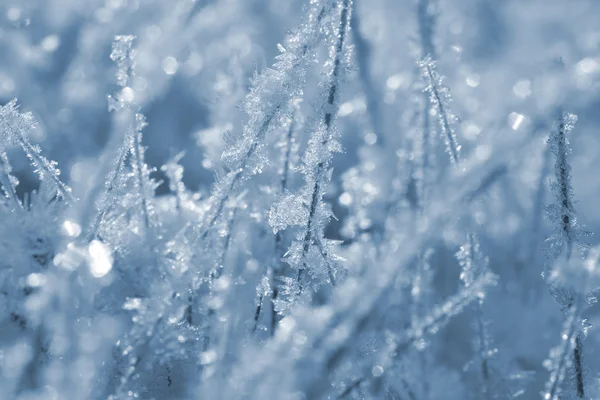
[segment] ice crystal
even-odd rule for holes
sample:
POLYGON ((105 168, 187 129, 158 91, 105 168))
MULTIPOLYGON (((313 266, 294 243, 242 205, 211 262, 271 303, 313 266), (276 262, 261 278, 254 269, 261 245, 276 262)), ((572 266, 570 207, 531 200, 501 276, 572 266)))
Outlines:
POLYGON ((117 35, 114 40, 110 57, 113 62, 115 62, 117 67, 116 76, 117 83, 124 88, 128 85, 134 73, 133 72, 135 65, 135 52, 133 48, 133 41, 137 38, 132 35, 117 35))

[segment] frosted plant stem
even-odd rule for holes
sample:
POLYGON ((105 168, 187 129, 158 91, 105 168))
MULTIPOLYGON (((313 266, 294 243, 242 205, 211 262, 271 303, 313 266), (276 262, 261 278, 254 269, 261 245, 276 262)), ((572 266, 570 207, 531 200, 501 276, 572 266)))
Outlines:
MULTIPOLYGON (((423 107, 422 112, 422 124, 423 122, 420 144, 420 150, 421 154, 419 165, 416 167, 420 169, 420 181, 417 185, 417 198, 416 202, 417 206, 416 224, 420 224, 424 218, 423 211, 427 202, 429 187, 429 174, 432 164, 431 159, 431 121, 430 112, 431 106, 429 93, 425 91, 422 94, 423 107)), ((428 55, 435 58, 435 48, 433 44, 433 32, 435 25, 435 21, 430 13, 429 6, 430 0, 418 0, 417 5, 417 16, 421 49, 421 57, 425 57, 428 55)), ((431 282, 425 282, 426 277, 424 268, 427 262, 426 257, 427 249, 420 252, 415 270, 415 281, 419 282, 418 293, 416 297, 411 299, 416 303, 413 305, 418 311, 415 315, 421 315, 422 297, 423 287, 431 282)))
MULTIPOLYGON (((429 249, 420 250, 415 258, 413 275, 412 286, 408 300, 407 308, 411 310, 411 317, 409 330, 427 312, 428 302, 426 296, 430 290, 431 280, 431 273, 429 263, 429 258, 433 252, 429 249)), ((416 366, 424 376, 426 376, 428 367, 427 362, 427 355, 422 351, 417 354, 416 366)), ((424 379, 419 386, 422 390, 421 394, 427 399, 428 383, 424 379)), ((422 216, 418 214, 415 219, 419 220, 422 216)))
MULTIPOLYGON (((427 187, 429 170, 431 166, 430 157, 431 159, 431 150, 430 146, 431 140, 431 119, 430 112, 431 106, 429 94, 424 91, 423 96, 423 105, 422 116, 423 122, 421 142, 422 150, 421 168, 422 172, 421 181, 420 202, 423 203, 427 201, 427 187)), ((425 57, 428 55, 433 58, 436 58, 436 54, 435 47, 433 43, 433 33, 435 29, 435 20, 429 10, 430 0, 418 0, 417 7, 417 13, 419 32, 419 36, 421 47, 421 57, 425 57)))
MULTIPOLYGON (((559 171, 560 191, 562 199, 562 205, 565 210, 568 209, 570 201, 570 178, 568 170, 567 157, 567 149, 565 127, 565 119, 561 117, 559 125, 558 136, 558 147, 557 166, 559 171)), ((582 351, 582 341, 581 334, 577 333, 573 353, 573 360, 575 372, 577 397, 583 398, 585 393, 583 380, 582 351)), ((569 214, 565 212, 561 219, 563 230, 567 239, 567 251, 566 256, 568 261, 571 257, 574 237, 571 229, 570 219, 569 214)))
MULTIPOLYGON (((423 212, 427 203, 430 180, 430 169, 432 165, 431 144, 432 134, 430 110, 432 106, 429 93, 425 91, 422 94, 423 107, 421 112, 422 120, 422 130, 420 140, 420 158, 417 167, 420 171, 420 179, 417 183, 416 201, 417 211, 415 218, 416 224, 420 224, 424 217, 423 212)), ((425 292, 431 284, 430 274, 427 270, 428 266, 428 249, 420 250, 416 261, 414 282, 418 282, 418 287, 413 287, 411 299, 414 310, 411 325, 415 322, 415 318, 422 316, 425 292)), ((435 57, 435 49, 432 38, 435 25, 435 21, 430 12, 429 6, 430 0, 417 0, 417 17, 421 55, 422 59, 427 56, 435 57)), ((424 353, 419 353, 418 358, 421 370, 425 377, 427 370, 427 361, 424 353)), ((428 397, 428 383, 423 381, 424 398, 428 397)), ((416 398, 413 390, 407 390, 410 398, 416 398)))
POLYGON ((574 360, 576 376, 576 380, 577 394, 579 398, 584 398, 585 393, 584 386, 583 372, 582 359, 581 361, 583 351, 582 344, 582 340, 581 333, 579 333, 576 338, 576 342, 574 350, 574 360))
POLYGON ((12 100, 4 106, 0 106, 0 132, 6 130, 6 135, 20 146, 36 169, 41 180, 48 177, 56 189, 59 195, 68 202, 74 203, 75 199, 72 195, 69 187, 62 182, 59 178, 60 171, 55 166, 55 165, 40 154, 40 148, 31 144, 25 135, 26 131, 35 128, 35 121, 30 113, 19 114, 16 100, 12 100))
POLYGON ((555 195, 556 203, 547 208, 550 220, 557 223, 556 229, 555 233, 551 239, 551 249, 553 252, 552 256, 556 259, 562 256, 568 261, 571 257, 574 244, 583 245, 577 238, 577 233, 584 233, 579 230, 576 219, 576 212, 574 208, 573 189, 571 185, 571 168, 568 161, 568 154, 570 154, 570 149, 566 135, 573 129, 577 119, 576 115, 563 112, 559 117, 555 127, 551 132, 548 142, 551 150, 555 157, 554 172, 555 172, 556 182, 552 183, 552 190, 555 195))
MULTIPOLYGON (((229 219, 227 226, 227 232, 222 250, 217 264, 210 273, 209 282, 209 289, 212 294, 213 291, 213 286, 216 280, 220 279, 223 272, 225 260, 230 248, 232 233, 236 215, 236 209, 234 208, 229 219)), ((204 347, 204 351, 208 351, 210 347, 212 338, 214 337, 213 328, 214 322, 217 318, 217 309, 213 307, 209 307, 208 312, 206 317, 207 321, 207 327, 205 335, 204 347)), ((190 310, 189 315, 193 314, 190 310)))
POLYGON ((480 370, 482 379, 483 391, 482 395, 487 399, 490 395, 489 368, 489 358, 490 350, 487 341, 487 331, 483 319, 483 305, 481 301, 476 304, 476 319, 478 340, 479 344, 480 366, 480 370))
POLYGON ((448 112, 440 94, 438 85, 435 82, 431 64, 426 64, 425 67, 426 74, 432 83, 430 87, 430 94, 437 109, 438 107, 438 118, 443 132, 446 137, 446 141, 452 161, 457 164, 459 160, 459 148, 453 135, 453 131, 448 118, 448 112))
MULTIPOLYGON (((231 196, 237 183, 248 175, 247 166, 250 159, 263 142, 266 135, 285 103, 278 97, 271 99, 272 94, 267 93, 268 97, 261 102, 261 106, 274 102, 276 103, 263 119, 262 123, 256 131, 250 132, 251 138, 251 143, 238 165, 233 170, 227 178, 228 182, 223 190, 214 190, 211 199, 211 206, 206 218, 200 223, 200 240, 204 240, 208 237, 209 232, 218 220, 227 201, 231 196)), ((319 5, 320 9, 315 20, 309 20, 306 27, 303 29, 310 31, 310 37, 297 39, 305 42, 301 47, 298 54, 293 60, 289 68, 290 74, 301 69, 302 64, 306 62, 305 58, 317 43, 321 39, 313 37, 318 28, 325 13, 325 5, 319 5)), ((249 130, 252 128, 249 123, 244 130, 249 130)), ((259 91, 260 87, 254 87, 253 92, 259 91)), ((185 229, 192 228, 191 226, 185 229)))
POLYGON ((230 247, 234 224, 237 213, 235 207, 231 213, 230 217, 227 224, 227 233, 224 239, 223 250, 222 250, 219 258, 218 263, 215 267, 211 272, 210 276, 211 282, 213 282, 221 277, 223 272, 225 259, 230 247))
POLYGON ((280 193, 284 193, 287 188, 289 179, 290 162, 291 158, 291 153, 293 141, 293 137, 296 126, 295 119, 297 112, 292 117, 285 141, 285 145, 286 143, 283 159, 283 164, 282 171, 280 179, 280 193))
MULTIPOLYGON (((118 156, 114 167, 111 171, 108 179, 105 185, 104 195, 109 199, 115 199, 114 193, 117 187, 117 182, 123 169, 128 152, 127 145, 122 145, 118 150, 118 156)), ((109 213, 114 205, 114 201, 109 201, 98 211, 89 231, 87 238, 88 243, 95 238, 98 237, 99 231, 106 215, 109 213)), ((127 140, 126 136, 124 139, 127 140)))
POLYGON ((21 135, 18 140, 20 145, 26 153, 29 158, 45 172, 43 176, 49 176, 55 185, 58 191, 63 198, 70 202, 75 202, 75 199, 70 192, 69 188, 60 180, 56 174, 52 172, 52 168, 49 166, 49 162, 43 157, 39 154, 39 152, 21 135))
MULTIPOLYGON (((224 267, 225 259, 230 248, 233 228, 236 216, 236 209, 233 209, 227 225, 227 233, 224 240, 223 248, 215 266, 212 269, 209 274, 209 286, 211 291, 215 280, 219 279, 222 275, 224 267)), ((192 325, 193 307, 195 297, 194 294, 194 290, 190 287, 190 294, 188 298, 188 305, 185 312, 185 318, 188 324, 192 325)), ((211 318, 215 313, 214 309, 210 308, 208 317, 211 318)))
MULTIPOLYGON (((343 54, 342 52, 348 28, 350 8, 350 0, 343 0, 338 38, 335 49, 335 55, 333 63, 333 69, 330 76, 330 82, 326 104, 327 104, 323 118, 325 126, 326 133, 321 142, 321 146, 324 147, 328 144, 329 138, 329 132, 331 129, 334 116, 333 111, 338 96, 340 68, 343 54)), ((298 271, 297 278, 299 284, 299 291, 302 292, 302 276, 307 267, 306 257, 314 240, 313 235, 313 225, 317 209, 321 194, 321 187, 326 165, 325 161, 320 161, 317 165, 314 172, 315 181, 312 189, 310 205, 306 229, 302 244, 302 255, 301 253, 302 265, 298 271)), ((331 280, 332 276, 331 268, 328 267, 328 274, 331 280)))
POLYGON ((121 145, 116 151, 117 155, 114 161, 114 166, 110 171, 106 180, 96 216, 87 236, 87 240, 90 241, 99 235, 99 231, 106 216, 113 208, 117 199, 116 191, 119 185, 123 186, 125 182, 125 163, 128 155, 131 154, 131 164, 141 203, 141 212, 144 225, 146 231, 151 228, 150 207, 147 192, 147 182, 149 178, 144 175, 149 174, 144 159, 144 150, 142 142, 142 131, 146 124, 144 114, 134 112, 135 103, 124 95, 125 90, 133 90, 127 86, 135 75, 135 50, 131 47, 135 36, 116 36, 113 45, 113 49, 111 53, 111 58, 117 65, 117 83, 123 88, 121 92, 113 96, 109 96, 109 111, 114 111, 119 118, 115 118, 117 129, 122 129, 124 133, 121 145))
MULTIPOLYGON (((476 332, 478 344, 477 352, 479 353, 480 363, 480 369, 482 385, 482 395, 485 399, 490 397, 489 377, 489 362, 491 351, 488 341, 488 333, 483 319, 484 315, 483 310, 483 299, 479 299, 476 305, 475 313, 476 327, 476 332)), ((488 260, 483 255, 479 249, 479 245, 476 237, 474 233, 467 233, 467 249, 463 248, 460 253, 464 254, 461 260, 463 270, 461 278, 467 288, 471 283, 472 279, 488 271, 488 260)))
MULTIPOLYGON (((277 278, 281 258, 284 254, 283 241, 283 232, 279 231, 275 234, 274 245, 274 257, 273 264, 267 268, 267 273, 270 284, 270 300, 269 304, 271 316, 271 325, 270 334, 274 336, 277 319, 277 314, 275 308, 275 302, 279 292, 277 278)), ((300 111, 296 110, 291 119, 289 128, 285 137, 285 147, 283 153, 283 159, 281 169, 279 193, 284 194, 288 186, 290 165, 291 161, 291 154, 294 132, 296 128, 296 117, 300 111)), ((262 291, 258 300, 254 318, 253 332, 256 332, 264 300, 262 291)))
POLYGON ((433 112, 437 117, 439 126, 441 130, 441 134, 445 141, 447 151, 453 164, 457 164, 460 160, 460 147, 457 142, 454 130, 452 124, 457 121, 457 117, 452 113, 449 104, 452 100, 448 89, 443 83, 443 78, 437 73, 435 61, 429 56, 418 61, 418 65, 421 69, 422 76, 426 85, 424 91, 429 94, 429 102, 433 108, 428 112, 433 112))
POLYGON ((570 204, 570 180, 567 161, 567 151, 564 118, 561 117, 559 123, 557 135, 557 156, 556 165, 559 181, 560 189, 560 199, 563 212, 561 219, 562 228, 566 238, 567 250, 566 257, 568 261, 571 256, 573 241, 573 236, 571 230, 571 225, 570 217, 567 211, 570 204))
MULTIPOLYGON (((548 140, 551 150, 555 156, 555 174, 557 182, 551 186, 556 196, 557 203, 547 208, 552 221, 558 223, 557 231, 552 238, 555 246, 553 256, 558 260, 568 263, 571 259, 574 245, 584 246, 585 244, 579 241, 576 233, 581 233, 576 222, 570 168, 568 157, 571 150, 566 136, 573 128, 577 120, 577 116, 561 111, 556 127, 552 132, 548 140), (560 256, 564 255, 564 259, 560 256)), ((572 364, 575 374, 577 397, 583 398, 585 394, 582 359, 582 331, 571 332, 571 326, 577 322, 568 320, 569 318, 577 320, 583 302, 580 293, 568 294, 567 289, 562 287, 554 287, 550 284, 551 289, 555 294, 559 303, 563 303, 558 295, 563 294, 569 298, 567 306, 568 311, 567 320, 570 324, 568 337, 573 343, 569 343, 569 353, 572 353, 572 364)), ((551 371, 551 380, 555 386, 559 386, 565 373, 560 371, 564 362, 560 361, 551 371), (552 377, 556 373, 558 377, 552 377)), ((546 391, 547 398, 554 400, 559 390, 558 388, 546 391)))
POLYGON ((145 180, 143 175, 144 171, 144 163, 142 143, 142 135, 141 130, 136 129, 133 140, 134 142, 134 152, 133 156, 135 165, 134 169, 136 172, 136 178, 138 181, 142 205, 142 210, 144 222, 146 230, 150 229, 151 225, 150 220, 150 216, 148 204, 148 200, 146 196, 146 189, 145 180))
MULTIPOLYGON (((567 316, 561 336, 561 344, 552 350, 550 361, 552 365, 550 377, 546 384, 546 388, 542 398, 545 400, 559 400, 561 392, 560 387, 566 375, 566 371, 571 365, 571 360, 570 356, 574 353, 581 355, 580 350, 577 345, 578 340, 579 304, 573 304, 567 311, 567 316)), ((578 397, 583 398, 583 382, 581 382, 581 392, 579 391, 580 379, 577 377, 578 397)))
POLYGON ((432 166, 431 155, 432 151, 431 146, 431 138, 432 134, 431 129, 431 120, 429 111, 431 106, 428 94, 424 93, 423 96, 423 130, 421 136, 421 165, 419 166, 421 170, 421 180, 419 193, 418 206, 422 209, 428 198, 428 185, 430 181, 430 170, 432 166))
MULTIPOLYGON (((217 205, 212 214, 212 215, 203 228, 203 233, 201 237, 202 240, 206 239, 210 230, 215 224, 222 213, 223 209, 235 186, 244 175, 249 160, 255 152, 259 144, 258 140, 252 143, 245 155, 238 169, 233 174, 224 192, 217 201, 217 205)), ((273 119, 281 107, 279 105, 264 121, 257 136, 261 141, 268 131, 273 119)))

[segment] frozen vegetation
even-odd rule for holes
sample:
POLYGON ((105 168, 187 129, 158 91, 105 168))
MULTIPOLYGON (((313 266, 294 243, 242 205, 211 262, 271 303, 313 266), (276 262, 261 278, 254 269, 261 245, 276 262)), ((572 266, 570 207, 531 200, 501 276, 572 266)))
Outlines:
POLYGON ((600 317, 596 296, 600 287, 600 179, 600 2, 589 0, 0 0, 0 400, 129 399, 421 400, 600 399, 600 317))

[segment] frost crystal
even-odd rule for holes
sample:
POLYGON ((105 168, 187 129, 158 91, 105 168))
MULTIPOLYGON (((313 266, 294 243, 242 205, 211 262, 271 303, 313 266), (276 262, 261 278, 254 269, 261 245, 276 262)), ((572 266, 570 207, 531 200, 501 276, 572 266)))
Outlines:
POLYGON ((306 223, 308 216, 308 209, 302 198, 292 194, 287 194, 280 197, 272 206, 268 213, 269 223, 275 233, 291 226, 302 226, 306 223))
POLYGON ((116 76, 117 82, 121 87, 126 87, 134 74, 135 60, 136 55, 132 47, 136 36, 130 35, 119 35, 115 37, 110 56, 111 60, 116 63, 117 67, 116 76))
MULTIPOLYGON (((20 113, 15 99, 3 106, 0 106, 0 134, 4 137, 0 144, 0 153, 5 161, 6 159, 6 145, 17 145, 21 147, 29 159, 40 179, 55 188, 58 195, 68 201, 75 201, 71 194, 71 189, 60 180, 60 171, 57 167, 56 162, 47 160, 42 154, 39 146, 31 144, 26 134, 35 128, 35 121, 31 113, 20 113)), ((14 181, 10 178, 11 182, 10 186, 14 187, 14 181)), ((8 165, 6 160, 3 165, 8 165)))

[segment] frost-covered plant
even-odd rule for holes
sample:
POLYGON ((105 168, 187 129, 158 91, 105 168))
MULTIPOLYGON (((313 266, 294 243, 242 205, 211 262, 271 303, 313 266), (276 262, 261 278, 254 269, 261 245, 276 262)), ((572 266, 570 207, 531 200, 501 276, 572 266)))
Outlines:
POLYGON ((589 233, 583 232, 578 222, 574 205, 575 201, 571 181, 571 168, 568 158, 571 152, 567 135, 572 131, 577 121, 577 116, 570 113, 563 113, 559 118, 549 137, 548 142, 551 151, 555 157, 554 171, 556 179, 552 182, 551 189, 557 201, 546 208, 549 220, 556 225, 553 233, 548 239, 548 254, 550 259, 556 259, 563 256, 568 260, 571 258, 574 248, 586 249, 587 245, 582 239, 589 233))
MULTIPOLYGON (((426 110, 426 114, 430 114, 438 117, 438 125, 444 139, 451 163, 456 167, 461 163, 460 153, 461 147, 458 142, 456 133, 453 125, 459 120, 451 111, 450 104, 452 98, 448 87, 443 84, 443 78, 438 74, 436 64, 429 55, 418 62, 426 86, 424 90, 428 95, 427 103, 431 105, 431 110, 426 110)), ((481 398, 497 398, 512 397, 507 390, 506 386, 492 370, 490 361, 497 349, 492 347, 492 342, 483 309, 485 295, 482 291, 476 304, 474 321, 475 333, 474 348, 476 355, 476 362, 479 366, 478 371, 481 398)), ((475 233, 468 231, 466 243, 462 245, 456 255, 458 261, 462 269, 460 276, 465 288, 469 288, 477 278, 489 273, 489 261, 487 256, 481 251, 479 241, 475 233)), ((421 203, 425 201, 428 190, 425 177, 429 172, 429 150, 422 150, 420 168, 421 187, 420 194, 421 198, 416 203, 421 203)), ((419 21, 421 29, 432 29, 425 27, 427 14, 426 5, 419 3, 419 21)), ((427 263, 424 268, 418 266, 415 282, 419 282, 427 277, 429 267, 427 263)), ((423 134, 421 141, 421 149, 428 149, 429 144, 428 134, 423 134)), ((422 42, 426 44, 427 31, 421 32, 422 42)), ((426 120, 422 130, 428 129, 426 120)))
MULTIPOLYGON (((483 292, 476 305, 476 315, 474 323, 475 329, 475 350, 478 357, 479 371, 481 386, 481 396, 484 398, 493 398, 492 387, 492 376, 490 364, 490 360, 495 351, 491 344, 487 324, 484 317, 483 306, 483 292)), ((474 234, 468 233, 466 242, 457 253, 457 257, 462 268, 461 278, 466 288, 473 284, 474 279, 488 272, 489 259, 481 252, 479 242, 474 234)))
POLYGON ((571 181, 571 168, 568 157, 571 152, 568 136, 577 121, 577 115, 565 112, 560 116, 548 139, 548 143, 555 158, 555 180, 551 186, 557 201, 546 208, 548 217, 556 226, 553 233, 548 239, 548 255, 549 263, 558 264, 555 268, 545 272, 552 293, 566 314, 564 325, 561 335, 562 344, 552 349, 546 365, 550 372, 550 377, 545 387, 544 398, 555 400, 565 391, 562 385, 569 369, 573 368, 574 390, 578 398, 584 398, 586 394, 583 360, 583 340, 589 327, 581 315, 586 304, 589 300, 588 289, 573 288, 579 281, 557 281, 556 276, 561 274, 562 263, 570 264, 575 246, 584 251, 589 247, 582 238, 590 234, 582 230, 577 220, 574 205, 575 201, 571 181))
POLYGON ((331 216, 331 212, 322 199, 327 189, 327 185, 331 178, 331 169, 332 153, 342 151, 334 121, 339 101, 340 86, 347 64, 346 38, 350 27, 351 10, 352 4, 351 0, 344 0, 340 2, 334 2, 334 11, 339 8, 339 19, 328 28, 329 59, 326 64, 327 70, 325 81, 321 83, 322 103, 315 110, 318 116, 310 128, 312 132, 303 160, 302 172, 306 183, 298 195, 284 196, 284 204, 276 204, 274 211, 270 215, 270 222, 276 231, 289 226, 297 225, 302 226, 286 255, 286 261, 297 273, 295 284, 288 280, 288 285, 295 285, 294 289, 288 290, 292 296, 288 301, 290 305, 284 306, 283 312, 298 301, 299 297, 306 291, 303 287, 309 279, 314 281, 317 287, 324 282, 334 285, 342 273, 337 258, 334 254, 334 243, 324 237, 324 230, 331 216))
POLYGON ((599 339, 591 326, 597 317, 598 247, 579 224, 576 207, 594 228, 597 148, 593 131, 598 78, 596 5, 592 0, 571 3, 466 1, 305 0, 293 3, 274 0, 50 0, 6 1, 0 4, 0 234, 0 399, 290 399, 411 400, 547 398, 597 398, 600 390, 594 375, 600 365, 593 353, 599 339), (541 219, 551 158, 555 160, 551 187, 555 201, 546 210, 553 229, 548 241, 544 280, 539 280, 537 254, 545 227, 541 219), (575 117, 562 113, 545 146, 541 144, 549 111, 567 105, 579 114, 577 147, 568 145, 575 117), (572 67, 543 69, 556 50, 573 60, 572 67), (562 308, 564 320, 542 288, 547 284, 562 308), (551 339, 560 330, 561 342, 551 339))
POLYGON ((296 32, 288 37, 287 46, 279 46, 282 52, 273 68, 267 69, 253 78, 253 86, 243 103, 246 112, 249 118, 240 136, 231 138, 231 142, 222 155, 223 160, 230 170, 217 183, 213 189, 207 213, 203 220, 200 231, 204 238, 217 221, 228 199, 234 197, 239 188, 238 183, 262 170, 267 161, 264 154, 265 137, 281 117, 286 115, 293 99, 301 95, 304 84, 306 71, 312 62, 313 54, 320 40, 319 29, 325 7, 321 2, 311 2, 304 20, 296 32))
POLYGON ((452 163, 458 163, 460 159, 460 153, 461 147, 457 142, 454 124, 459 120, 452 112, 449 105, 452 100, 448 87, 443 84, 443 79, 437 71, 435 62, 428 56, 418 62, 418 64, 421 69, 423 78, 426 85, 425 90, 429 95, 429 102, 431 106, 430 114, 437 116, 440 129, 440 134, 443 138, 452 163))
MULTIPOLYGON (((285 253, 284 244, 284 232, 279 230, 275 233, 274 244, 274 256, 271 264, 267 269, 266 273, 261 280, 257 288, 257 306, 254 319, 254 331, 257 328, 263 307, 267 305, 270 310, 270 333, 274 334, 278 318, 276 304, 280 302, 279 297, 280 291, 279 286, 281 280, 289 279, 282 274, 282 259, 285 253)), ((290 120, 289 125, 283 132, 280 139, 277 144, 280 151, 280 164, 277 169, 277 174, 279 177, 279 186, 275 191, 275 196, 286 196, 292 179, 291 170, 296 162, 298 149, 296 136, 302 125, 301 111, 297 103, 290 120)), ((268 217, 272 217, 272 212, 276 212, 271 209, 268 217)), ((284 293, 287 295, 292 295, 295 293, 284 293)), ((287 287, 282 289, 286 291, 287 287)))
MULTIPOLYGON (((69 274, 64 274, 54 268, 61 243, 60 231, 62 222, 60 218, 67 204, 73 204, 76 200, 71 194, 71 189, 59 179, 60 171, 55 163, 46 159, 38 146, 32 145, 26 135, 36 129, 36 123, 31 113, 20 113, 15 99, 0 108, 0 154, 3 166, 2 188, 5 194, 0 207, 3 216, 2 241, 2 252, 5 256, 0 268, 1 280, 2 307, 3 333, 7 334, 0 351, 11 355, 13 361, 11 379, 3 379, 2 384, 5 396, 16 397, 29 390, 38 390, 44 387, 42 377, 51 367, 63 372, 63 365, 72 360, 70 351, 64 345, 61 351, 56 339, 61 333, 64 340, 74 337, 66 324, 63 313, 66 309, 61 301, 70 296, 72 287, 67 280, 64 285, 68 292, 61 296, 58 291, 61 285, 54 281, 61 278, 68 279, 69 274), (20 146, 26 154, 40 179, 40 188, 22 200, 17 195, 18 180, 12 176, 7 150, 12 145, 20 146), (55 362, 46 367, 51 354, 61 353, 66 362, 55 362)), ((90 382, 82 379, 79 386, 72 384, 72 390, 77 393, 90 382)), ((66 224, 65 228, 78 229, 75 225, 66 224)), ((81 303, 83 309, 85 301, 82 297, 81 303)))
POLYGON ((56 190, 57 195, 68 201, 74 201, 69 188, 60 179, 60 170, 56 167, 56 163, 48 160, 42 155, 40 147, 31 144, 27 137, 28 133, 35 128, 35 122, 31 113, 20 113, 17 106, 16 100, 12 100, 0 108, 0 128, 3 135, 0 146, 3 167, 3 183, 7 186, 3 186, 6 194, 15 202, 15 189, 18 182, 11 175, 11 168, 7 157, 6 150, 8 146, 15 145, 19 146, 25 153, 34 168, 36 173, 42 181, 46 181, 56 190))
POLYGON ((114 208, 132 178, 134 189, 134 195, 138 202, 141 212, 143 229, 149 229, 153 225, 154 213, 152 202, 155 186, 150 177, 151 170, 144 160, 144 148, 142 144, 142 130, 147 126, 145 116, 136 110, 135 90, 131 87, 135 74, 135 52, 133 48, 134 36, 116 36, 111 53, 111 59, 117 64, 116 79, 121 89, 117 94, 108 96, 109 110, 115 112, 115 142, 119 141, 115 155, 103 189, 96 203, 97 214, 87 233, 87 239, 91 240, 99 236, 105 219, 114 208), (130 160, 131 172, 126 170, 128 158, 130 160))

